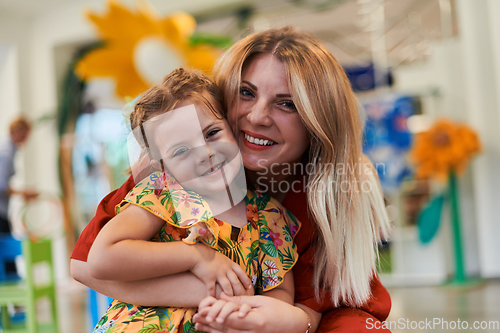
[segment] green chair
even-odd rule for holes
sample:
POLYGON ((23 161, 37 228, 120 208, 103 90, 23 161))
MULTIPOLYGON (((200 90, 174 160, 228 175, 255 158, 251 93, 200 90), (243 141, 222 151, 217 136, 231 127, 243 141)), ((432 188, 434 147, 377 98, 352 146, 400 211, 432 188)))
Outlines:
POLYGON ((17 332, 34 333, 45 332, 58 333, 54 276, 52 260, 52 251, 51 240, 42 240, 38 241, 22 240, 22 249, 24 260, 26 264, 26 279, 16 282, 4 282, 0 283, 0 297, 1 327, 0 331, 4 333, 17 332), (13 323, 7 309, 8 304, 23 306, 25 310, 25 319, 24 323, 13 323), (44 320, 37 320, 42 316, 44 320))

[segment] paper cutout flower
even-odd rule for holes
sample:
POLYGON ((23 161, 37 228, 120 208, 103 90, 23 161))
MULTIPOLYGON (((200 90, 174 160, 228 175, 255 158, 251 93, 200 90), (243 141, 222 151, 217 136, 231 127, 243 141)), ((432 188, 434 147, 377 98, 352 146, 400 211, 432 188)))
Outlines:
POLYGON ((184 13, 178 13, 162 18, 156 16, 152 10, 143 5, 134 12, 128 9, 117 2, 110 0, 108 4, 108 11, 101 16, 90 12, 86 14, 88 19, 95 25, 100 38, 104 43, 103 47, 98 48, 90 52, 78 62, 75 70, 78 76, 84 80, 100 77, 112 77, 116 82, 116 94, 122 97, 135 97, 154 84, 159 83, 164 76, 174 69, 180 66, 197 69, 209 73, 221 50, 209 45, 192 45, 189 40, 196 27, 196 22, 191 15, 184 13))
POLYGON ((409 158, 414 162, 416 169, 416 178, 437 178, 444 181, 448 178, 449 172, 453 171, 459 174, 463 174, 470 160, 477 154, 481 152, 481 144, 476 132, 466 125, 455 123, 443 119, 438 121, 428 130, 417 135, 409 158))

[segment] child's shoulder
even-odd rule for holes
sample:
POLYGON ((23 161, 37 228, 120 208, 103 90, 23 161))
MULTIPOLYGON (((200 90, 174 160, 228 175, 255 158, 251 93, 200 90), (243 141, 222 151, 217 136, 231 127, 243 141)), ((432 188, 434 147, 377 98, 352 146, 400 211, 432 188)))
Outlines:
POLYGON ((247 207, 247 219, 251 222, 253 221, 262 227, 270 227, 272 226, 285 229, 293 238, 300 228, 301 224, 294 215, 281 205, 277 200, 257 189, 255 190, 248 190, 245 198, 247 207))

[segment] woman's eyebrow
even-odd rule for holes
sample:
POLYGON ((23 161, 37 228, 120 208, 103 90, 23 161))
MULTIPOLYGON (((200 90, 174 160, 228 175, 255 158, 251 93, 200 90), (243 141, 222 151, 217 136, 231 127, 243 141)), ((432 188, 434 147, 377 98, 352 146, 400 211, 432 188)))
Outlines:
MULTIPOLYGON (((247 81, 242 81, 242 83, 244 83, 250 86, 253 90, 257 91, 259 89, 256 86, 251 83, 247 81)), ((276 97, 281 98, 291 98, 291 95, 289 94, 277 94, 276 97)))
POLYGON ((258 89, 256 86, 251 83, 247 81, 242 81, 242 83, 245 83, 250 86, 253 90, 257 91, 258 89))

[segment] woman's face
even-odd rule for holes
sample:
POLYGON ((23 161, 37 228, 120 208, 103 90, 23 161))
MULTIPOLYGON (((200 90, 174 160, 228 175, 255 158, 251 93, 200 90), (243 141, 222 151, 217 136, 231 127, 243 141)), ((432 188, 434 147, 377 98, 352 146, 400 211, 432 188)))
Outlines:
POLYGON ((287 81, 284 65, 270 54, 258 54, 248 59, 243 69, 241 87, 238 100, 233 107, 229 110, 228 119, 231 126, 236 126, 238 140, 244 166, 249 170, 265 172, 273 170, 277 171, 288 164, 298 162, 310 143, 309 135, 298 113, 292 100, 287 81))

